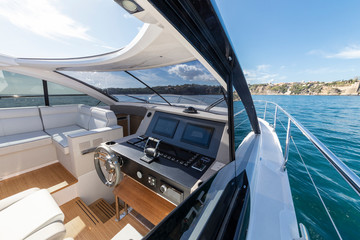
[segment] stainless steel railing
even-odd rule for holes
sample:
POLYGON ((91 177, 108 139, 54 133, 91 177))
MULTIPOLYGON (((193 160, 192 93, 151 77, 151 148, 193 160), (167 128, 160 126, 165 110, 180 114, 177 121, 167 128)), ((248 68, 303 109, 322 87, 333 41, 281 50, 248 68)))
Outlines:
POLYGON ((281 168, 281 172, 285 170, 289 155, 289 147, 291 135, 291 125, 294 124, 302 133, 321 153, 328 161, 346 181, 355 191, 360 196, 360 178, 344 163, 333 153, 318 139, 298 121, 281 107, 277 104, 273 102, 262 100, 256 100, 253 102, 265 102, 264 119, 265 121, 266 117, 266 113, 268 104, 272 104, 275 106, 274 121, 274 131, 276 128, 276 123, 277 119, 278 111, 279 110, 287 116, 288 120, 286 139, 285 149, 284 154, 284 162, 281 168))

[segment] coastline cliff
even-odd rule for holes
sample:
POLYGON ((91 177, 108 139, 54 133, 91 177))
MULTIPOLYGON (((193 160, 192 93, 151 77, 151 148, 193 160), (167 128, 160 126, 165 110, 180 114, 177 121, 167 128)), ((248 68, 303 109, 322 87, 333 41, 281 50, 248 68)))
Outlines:
POLYGON ((249 89, 253 95, 360 95, 360 81, 357 79, 348 80, 329 82, 302 82, 282 83, 270 84, 272 83, 264 84, 249 84, 249 89))

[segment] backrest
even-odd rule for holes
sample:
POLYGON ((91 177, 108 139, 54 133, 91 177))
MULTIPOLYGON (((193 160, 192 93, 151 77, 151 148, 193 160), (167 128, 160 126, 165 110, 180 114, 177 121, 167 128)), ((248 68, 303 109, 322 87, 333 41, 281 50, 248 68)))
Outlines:
POLYGON ((78 112, 76 122, 77 125, 83 128, 88 129, 89 127, 89 123, 91 116, 91 108, 89 106, 83 105, 79 105, 78 108, 78 112))
POLYGON ((91 110, 91 117, 89 123, 89 130, 90 130, 98 128, 109 127, 117 125, 117 119, 113 111, 95 107, 92 107, 91 110))
POLYGON ((22 107, 20 108, 6 108, 0 109, 0 126, 1 124, 0 136, 2 133, 2 136, 17 134, 43 130, 42 124, 38 108, 36 107, 22 107))
POLYGON ((74 125, 76 124, 77 120, 78 109, 78 105, 56 105, 58 106, 44 107, 40 107, 41 115, 42 117, 45 130, 48 129, 67 126, 74 125))

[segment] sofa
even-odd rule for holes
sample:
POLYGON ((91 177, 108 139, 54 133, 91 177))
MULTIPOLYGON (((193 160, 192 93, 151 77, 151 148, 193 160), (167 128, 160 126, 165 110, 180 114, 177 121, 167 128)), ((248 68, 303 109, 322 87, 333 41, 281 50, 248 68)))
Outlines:
POLYGON ((52 140, 50 135, 45 132, 42 125, 42 121, 37 107, 29 107, 25 108, 14 108, 0 109, 0 155, 3 155, 14 152, 27 149, 36 148, 45 145, 52 144, 52 140))
POLYGON ((29 171, 53 162, 59 161, 76 177, 91 170, 93 165, 90 162, 91 157, 87 154, 86 161, 82 158, 85 153, 89 153, 102 142, 116 139, 123 137, 122 127, 117 125, 117 119, 113 111, 107 109, 96 107, 91 107, 81 104, 79 105, 66 105, 12 108, 0 108, 0 180, 18 173, 29 171), (78 158, 81 162, 77 164, 78 158))
POLYGON ((51 136, 55 143, 59 145, 63 150, 64 154, 69 154, 69 149, 68 136, 80 133, 87 134, 93 133, 92 131, 97 129, 105 131, 110 129, 119 128, 117 125, 117 119, 114 113, 110 110, 95 107, 91 107, 84 105, 59 105, 61 106, 45 107, 39 107, 40 110, 44 127, 44 131, 51 136))

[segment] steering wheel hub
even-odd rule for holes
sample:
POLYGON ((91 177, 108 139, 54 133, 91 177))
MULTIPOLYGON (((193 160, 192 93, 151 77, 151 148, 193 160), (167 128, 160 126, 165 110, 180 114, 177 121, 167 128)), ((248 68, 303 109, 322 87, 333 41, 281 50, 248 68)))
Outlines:
POLYGON ((122 161, 121 157, 117 157, 115 153, 112 151, 110 147, 105 144, 101 144, 100 146, 96 148, 94 156, 94 163, 96 171, 100 179, 106 186, 111 187, 115 186, 120 183, 121 177, 121 171, 120 167, 122 166, 122 161))

